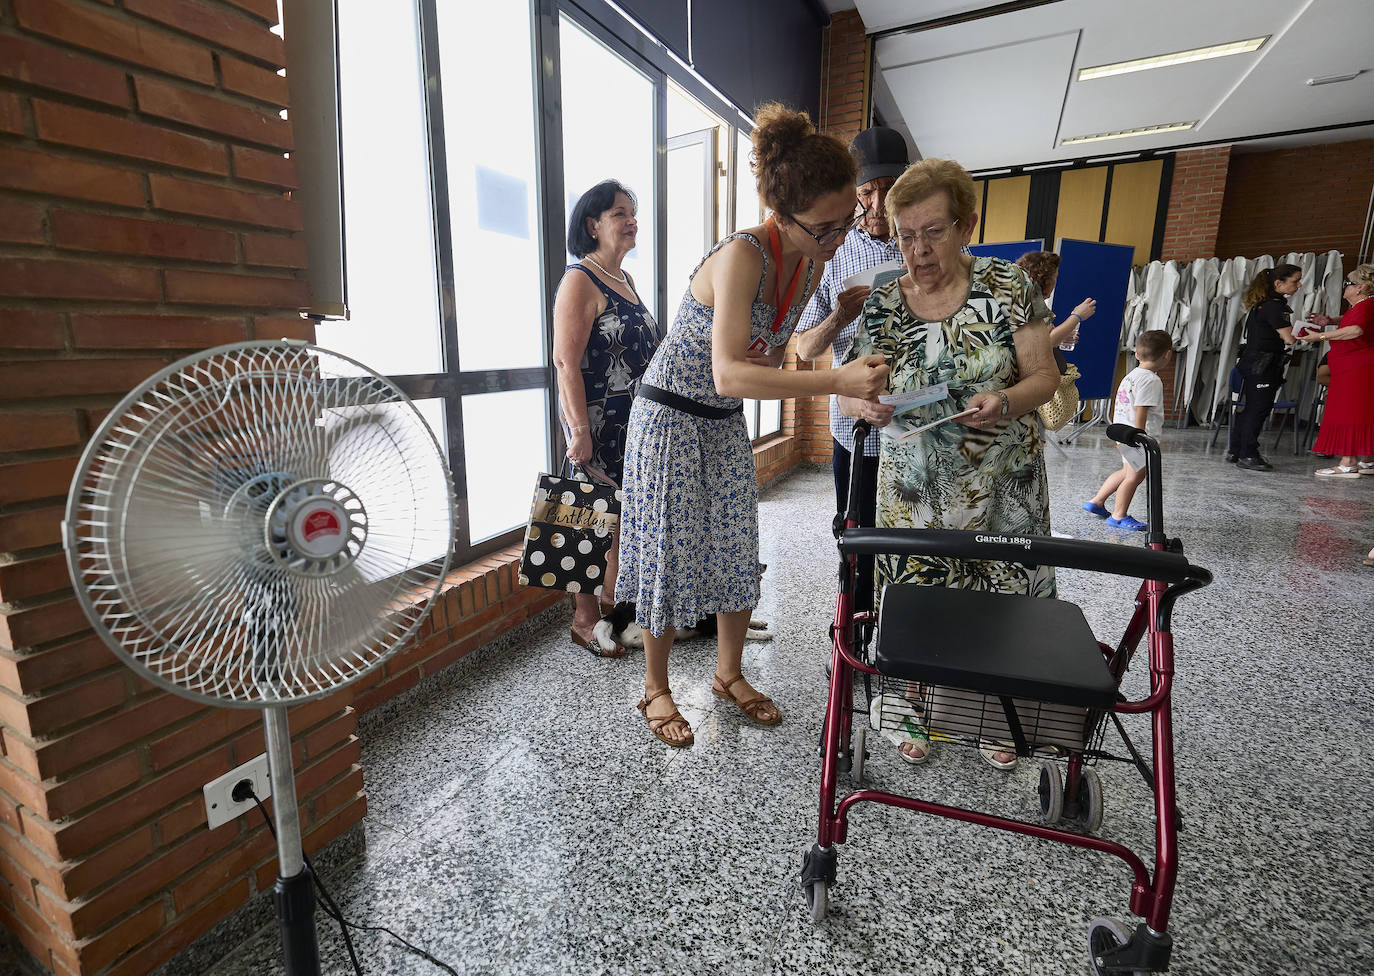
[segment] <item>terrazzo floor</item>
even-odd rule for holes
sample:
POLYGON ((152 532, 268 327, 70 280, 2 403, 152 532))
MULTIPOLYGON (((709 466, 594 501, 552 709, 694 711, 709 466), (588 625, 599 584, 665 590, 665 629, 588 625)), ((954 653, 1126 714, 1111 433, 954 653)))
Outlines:
MULTIPOLYGON (((356 923, 389 925, 464 974, 1022 974, 1087 974, 1086 927, 1101 914, 1128 922, 1129 872, 1113 857, 864 803, 855 810, 826 921, 812 924, 798 888, 800 852, 814 839, 820 767, 815 749, 822 716, 836 555, 829 531, 832 490, 828 469, 805 468, 765 492, 761 501, 762 559, 769 565, 759 615, 772 622, 776 640, 747 645, 746 671, 785 711, 780 728, 756 728, 709 694, 715 646, 706 640, 679 645, 671 662, 671 686, 697 734, 694 748, 672 751, 652 738, 634 708, 643 677, 642 653, 620 661, 595 659, 568 642, 566 613, 550 614, 457 680, 363 730, 368 812, 365 856, 325 872, 335 899, 356 923)), ((1180 805, 1185 823, 1172 924, 1175 976, 1368 973, 1374 971, 1374 901, 1366 839, 1374 818, 1374 770, 1369 743, 1374 572, 1359 563, 1374 541, 1374 478, 1329 482, 1311 476, 1319 461, 1274 452, 1274 473, 1238 472, 1207 446, 1205 432, 1165 429, 1165 527, 1217 581, 1178 605, 1175 710, 1180 805)), ((1036 806, 1034 763, 1000 774, 966 750, 941 747, 927 767, 906 767, 882 741, 873 739, 867 775, 880 787, 1027 817, 1036 806)), ((1139 546, 1140 534, 1117 534, 1078 508, 1119 461, 1113 445, 1093 431, 1048 457, 1055 530, 1139 546)), ((1105 821, 1101 832, 1154 860, 1149 794, 1133 768, 1104 762, 1105 821)), ((1100 636, 1114 641, 1135 589, 1126 581, 1062 570, 1060 595, 1081 604, 1100 636)), ((214 976, 281 973, 275 925, 264 926, 208 970, 214 976)), ((441 972, 382 935, 354 934, 366 973, 413 974, 441 972)), ((336 927, 317 917, 326 973, 350 972, 336 927)), ((1126 686, 1139 692, 1139 663, 1126 686)))

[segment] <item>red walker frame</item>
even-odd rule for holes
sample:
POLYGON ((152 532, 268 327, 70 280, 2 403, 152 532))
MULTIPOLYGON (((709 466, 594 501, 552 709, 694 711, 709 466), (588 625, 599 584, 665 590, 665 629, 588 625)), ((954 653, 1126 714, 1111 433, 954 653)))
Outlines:
MULTIPOLYGON (((965 533, 918 530, 869 530, 866 539, 856 540, 857 461, 851 482, 850 503, 838 545, 843 556, 840 591, 832 629, 831 675, 821 750, 822 766, 817 842, 803 858, 803 885, 815 921, 825 914, 829 886, 834 883, 835 845, 846 842, 850 809, 863 802, 874 802, 1028 835, 1114 855, 1126 863, 1133 875, 1129 907, 1145 921, 1129 936, 1110 919, 1090 930, 1090 951, 1098 973, 1165 971, 1172 945, 1167 930, 1178 866, 1177 836, 1180 825, 1176 803, 1171 701, 1174 660, 1170 619, 1173 603, 1184 593, 1211 583, 1211 573, 1184 560, 1179 544, 1168 542, 1163 533, 1159 447, 1144 432, 1125 425, 1111 425, 1106 432, 1115 440, 1144 448, 1147 456, 1150 518, 1145 551, 1111 544, 1032 537, 1039 559, 1029 560, 1023 547, 979 545, 979 558, 1100 569, 1143 577, 1132 616, 1116 651, 1100 644, 1117 685, 1142 638, 1148 637, 1150 694, 1141 701, 1117 700, 1112 713, 1151 713, 1156 847, 1153 876, 1141 858, 1124 845, 1089 835, 871 789, 851 791, 836 803, 838 773, 851 748, 854 673, 877 675, 882 673, 856 655, 853 644, 859 631, 875 623, 875 614, 854 612, 853 582, 859 552, 956 554, 965 533), (1157 565, 1133 572, 1120 561, 1129 552, 1132 562, 1157 565), (1147 553, 1167 554, 1168 572, 1152 578, 1165 562, 1147 553), (878 548, 874 536, 893 542, 897 548, 878 548)), ((1067 797, 1071 802, 1081 783, 1082 754, 1070 756, 1067 797)), ((854 458, 860 458, 867 424, 856 425, 854 458)))

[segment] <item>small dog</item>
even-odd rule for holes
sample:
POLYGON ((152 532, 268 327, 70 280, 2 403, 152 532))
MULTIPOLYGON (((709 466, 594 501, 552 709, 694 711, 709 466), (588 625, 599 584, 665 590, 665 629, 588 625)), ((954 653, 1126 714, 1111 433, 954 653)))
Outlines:
MULTIPOLYGON (((636 621, 637 605, 634 601, 618 602, 593 628, 593 640, 605 651, 612 651, 616 645, 626 648, 644 648, 642 629, 636 621)), ((688 640, 713 637, 717 634, 718 626, 716 615, 708 615, 697 622, 695 626, 676 630, 676 640, 688 640)), ((773 636, 767 629, 767 622, 751 618, 746 636, 747 640, 763 641, 772 640, 773 636)))
MULTIPOLYGON (((594 626, 592 639, 605 651, 613 651, 616 645, 626 648, 644 648, 642 629, 636 622, 637 604, 632 601, 620 601, 594 626)), ((695 626, 677 630, 675 637, 678 641, 714 637, 717 633, 718 625, 716 616, 712 614, 702 618, 695 626)), ((750 619, 746 640, 763 641, 772 640, 773 636, 764 620, 750 619)), ((767 569, 766 564, 760 563, 760 576, 767 569)))

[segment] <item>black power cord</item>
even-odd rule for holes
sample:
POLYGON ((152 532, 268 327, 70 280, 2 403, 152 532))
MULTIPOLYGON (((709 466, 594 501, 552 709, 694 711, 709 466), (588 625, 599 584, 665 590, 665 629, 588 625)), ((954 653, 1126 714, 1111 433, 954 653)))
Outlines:
MULTIPOLYGON (((321 878, 314 870, 307 856, 302 852, 303 860, 321 897, 321 905, 327 915, 338 923, 354 970, 359 976, 363 976, 363 971, 356 955, 348 929, 372 932, 383 932, 402 944, 406 949, 454 976, 460 976, 455 969, 385 926, 370 926, 347 921, 327 890, 321 878)), ((245 779, 236 784, 230 796, 237 802, 252 798, 262 815, 272 836, 276 838, 275 827, 262 802, 254 791, 252 781, 245 779)))

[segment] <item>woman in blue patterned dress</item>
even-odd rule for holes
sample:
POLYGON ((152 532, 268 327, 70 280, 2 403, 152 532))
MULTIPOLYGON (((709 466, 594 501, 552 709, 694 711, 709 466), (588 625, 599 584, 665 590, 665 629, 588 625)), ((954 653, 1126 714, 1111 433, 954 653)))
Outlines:
MULTIPOLYGON (((1049 509, 1043 447, 1034 409, 1051 398, 1060 381, 1049 341, 1050 313, 1025 271, 1000 258, 974 257, 965 251, 978 221, 975 187, 966 170, 954 161, 926 158, 907 169, 888 192, 887 209, 908 273, 869 294, 861 315, 850 358, 879 354, 891 367, 891 391, 901 393, 947 383, 948 397, 903 414, 898 422, 918 426, 973 408, 973 413, 900 442, 884 433, 879 454, 877 526, 989 531, 1010 535, 1049 535, 1049 509)), ((1054 569, 1002 562, 885 555, 876 559, 875 593, 892 581, 1051 597, 1055 594, 1054 569)), ((916 765, 928 759, 931 745, 925 729, 908 717, 893 736, 905 760, 916 765)), ((881 426, 893 416, 890 405, 841 402, 841 410, 881 426)), ((1018 757, 1003 743, 982 742, 982 757, 998 769, 1012 769, 1018 757)))
POLYGON ((817 133, 805 114, 770 105, 758 110, 752 157, 760 197, 773 214, 765 224, 731 235, 711 249, 693 273, 675 322, 647 370, 632 409, 626 455, 619 597, 637 601, 637 620, 644 633, 646 664, 645 694, 638 706, 655 736, 674 747, 692 744, 692 730, 675 706, 668 684, 668 660, 676 629, 715 613, 718 624, 718 656, 712 693, 735 704, 747 719, 768 726, 782 721, 779 708, 742 678, 741 657, 750 615, 759 598, 757 480, 741 400, 841 394, 866 399, 885 391, 887 370, 877 355, 835 370, 800 372, 778 370, 797 318, 856 216, 855 165, 842 142, 817 133))
MULTIPOLYGON (((629 273, 621 270, 621 262, 635 245, 637 230, 635 198, 631 191, 615 180, 606 180, 587 191, 575 206, 569 220, 568 250, 582 260, 569 266, 556 294, 554 309, 554 357, 563 420, 567 428, 569 464, 597 470, 619 486, 622 481, 627 426, 635 388, 664 334, 639 296, 629 273)), ((573 596, 575 608, 570 639, 596 656, 621 657, 625 649, 603 650, 591 635, 601 614, 596 593, 578 593, 573 596)), ((612 602, 617 571, 617 547, 613 545, 608 555, 601 592, 602 602, 612 602)))

